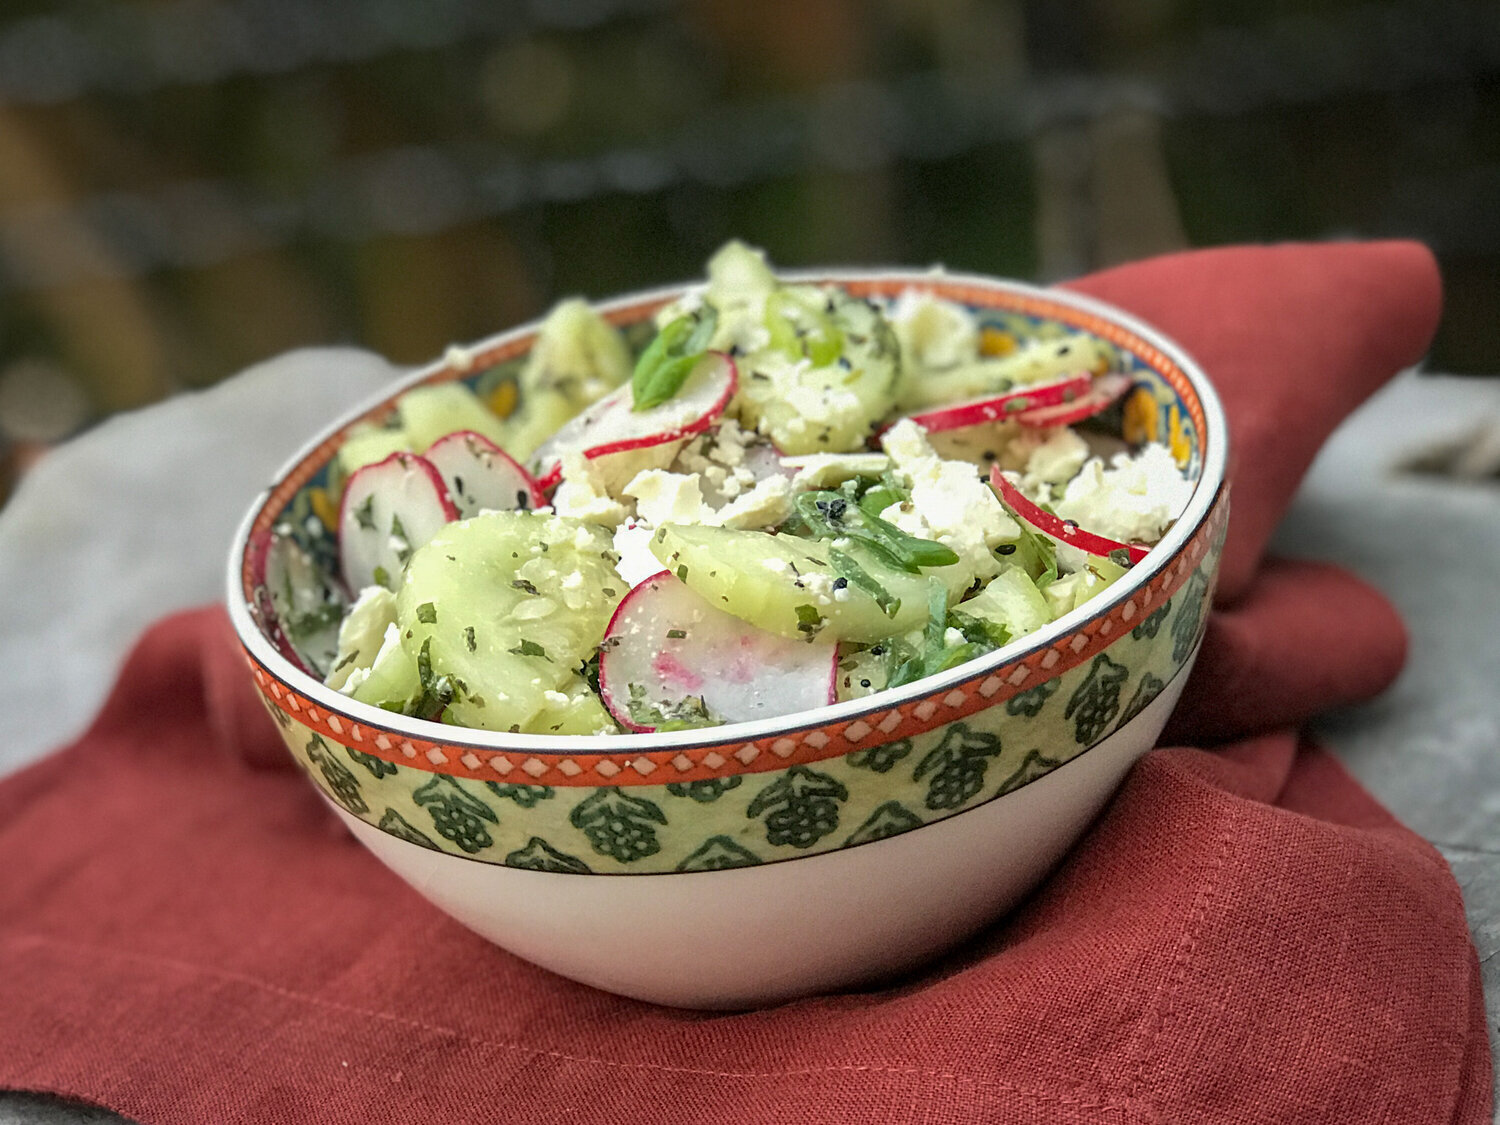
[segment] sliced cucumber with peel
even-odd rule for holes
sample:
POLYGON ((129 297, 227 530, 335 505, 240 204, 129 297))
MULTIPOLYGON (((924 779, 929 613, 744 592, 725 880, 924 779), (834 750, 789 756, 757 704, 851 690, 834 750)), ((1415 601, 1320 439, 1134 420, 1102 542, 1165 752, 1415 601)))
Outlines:
POLYGON ((410 558, 398 596, 398 620, 405 649, 416 663, 430 707, 442 703, 444 720, 464 726, 495 730, 526 729, 549 704, 547 693, 565 690, 573 683, 580 664, 594 654, 616 605, 628 587, 613 568, 616 557, 608 531, 579 521, 533 512, 491 512, 446 526, 410 558))
POLYGON ((680 580, 717 607, 763 629, 791 638, 874 642, 920 626, 927 620, 929 581, 925 576, 896 570, 851 544, 843 554, 856 558, 865 576, 883 591, 883 598, 841 574, 833 555, 837 549, 829 542, 761 532, 692 525, 669 525, 659 529, 651 540, 651 552, 680 580))

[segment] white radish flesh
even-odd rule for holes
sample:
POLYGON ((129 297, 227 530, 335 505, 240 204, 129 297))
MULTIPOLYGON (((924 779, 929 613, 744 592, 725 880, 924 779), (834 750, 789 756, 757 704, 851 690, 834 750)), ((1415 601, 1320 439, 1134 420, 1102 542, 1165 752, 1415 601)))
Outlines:
POLYGON ((420 455, 396 453, 382 461, 358 470, 346 483, 341 506, 339 526, 340 565, 345 582, 351 591, 378 584, 394 589, 412 553, 425 544, 447 523, 459 517, 438 469, 420 455))
POLYGON ((746 721, 790 714, 826 705, 836 699, 837 653, 835 644, 790 639, 766 632, 716 608, 664 570, 634 588, 618 606, 608 629, 600 661, 600 694, 613 717, 631 731, 651 731, 664 719, 746 721))
POLYGON ((632 387, 627 383, 604 397, 567 423, 537 449, 531 464, 543 488, 551 488, 560 478, 563 454, 580 450, 586 458, 595 459, 676 442, 706 429, 723 414, 737 387, 737 373, 733 361, 721 353, 709 353, 693 370, 676 396, 648 410, 635 412, 632 387))
POLYGON ((439 473, 460 518, 468 518, 483 510, 537 509, 544 506, 546 501, 539 484, 521 465, 483 435, 470 431, 461 431, 444 436, 430 446, 423 456, 439 473))

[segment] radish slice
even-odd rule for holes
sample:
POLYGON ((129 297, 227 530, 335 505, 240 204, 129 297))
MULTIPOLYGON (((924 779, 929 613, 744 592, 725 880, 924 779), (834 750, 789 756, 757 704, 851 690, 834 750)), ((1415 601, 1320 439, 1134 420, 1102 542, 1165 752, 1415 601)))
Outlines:
POLYGON ((1089 554, 1108 558, 1116 552, 1124 551, 1131 566, 1146 558, 1149 548, 1145 546, 1121 543, 1083 529, 1073 523, 1046 511, 1027 498, 997 467, 991 469, 990 482, 1004 504, 1022 520, 1044 534, 1058 541, 1075 547, 1089 554))
POLYGON ((284 628, 279 606, 282 599, 272 595, 271 580, 280 578, 280 567, 272 564, 273 557, 281 551, 285 537, 267 530, 252 535, 247 548, 247 558, 251 569, 254 599, 252 612, 258 619, 263 632, 276 648, 291 664, 316 678, 320 678, 318 674, 291 642, 284 628))
POLYGON ((426 543, 447 523, 460 517, 438 470, 422 456, 398 452, 378 463, 361 468, 349 478, 343 493, 339 525, 340 560, 343 577, 351 592, 376 583, 394 588, 411 554, 426 543))
POLYGON ((836 700, 837 650, 833 643, 810 643, 770 634, 714 606, 664 570, 636 586, 619 604, 606 632, 599 667, 600 694, 611 715, 628 730, 651 732, 662 719, 735 722, 784 715, 823 706, 836 700))
POLYGON ((1072 424, 1099 413, 1117 401, 1131 386, 1132 382, 1128 376, 1116 373, 1097 377, 1086 393, 1073 400, 1048 406, 1040 406, 1022 411, 1011 416, 1017 423, 1032 427, 1052 427, 1072 424))
POLYGON ((463 519, 484 510, 538 509, 547 503, 538 483, 523 467, 486 437, 472 431, 458 431, 437 439, 422 456, 440 473, 449 496, 463 519))
POLYGON ((1039 409, 1072 406, 1089 391, 1093 380, 1089 372, 1081 371, 1054 381, 1027 386, 998 395, 987 396, 945 406, 909 416, 911 420, 931 433, 981 425, 1009 418, 1021 418, 1039 409))
POLYGON ((336 659, 340 623, 348 607, 345 591, 295 540, 285 535, 273 535, 260 562, 259 582, 263 586, 275 629, 274 642, 301 667, 321 679, 336 659))
POLYGON ((537 449, 531 462, 542 489, 550 489, 560 481, 563 454, 579 450, 589 460, 681 440, 705 430, 723 413, 738 387, 735 363, 723 353, 708 353, 690 374, 681 391, 675 397, 641 413, 633 409, 633 390, 628 383, 608 394, 567 423, 537 449))

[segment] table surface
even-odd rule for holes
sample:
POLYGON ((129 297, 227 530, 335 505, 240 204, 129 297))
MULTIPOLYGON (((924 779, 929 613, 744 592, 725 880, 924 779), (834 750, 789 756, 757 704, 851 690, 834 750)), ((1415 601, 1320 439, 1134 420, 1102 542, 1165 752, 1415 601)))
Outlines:
MULTIPOLYGON (((0 776, 35 759, 80 731, 103 698, 121 658, 140 630, 167 611, 219 600, 223 590, 223 553, 237 519, 225 496, 252 498, 307 433, 394 378, 395 370, 369 354, 343 349, 293 354, 251 370, 219 387, 113 420, 44 458, 0 517, 0 602, 16 613, 0 643, 0 712, 27 722, 0 747, 0 776), (65 712, 23 706, 61 672, 66 683, 83 685, 65 712), (143 513, 179 512, 182 536, 160 537, 143 513)), ((1438 443, 1465 439, 1486 426, 1500 439, 1500 382, 1408 374, 1394 382, 1341 427, 1314 465, 1274 542, 1279 553, 1339 562, 1388 593, 1412 631, 1410 662, 1393 688, 1378 700, 1319 719, 1316 732, 1388 809, 1441 850, 1462 889, 1482 969, 1493 1051, 1500 1020, 1500 713, 1493 672, 1497 624, 1494 559, 1500 558, 1500 480, 1468 481, 1402 470, 1407 459, 1438 443)), ((0 1125, 105 1125, 126 1120, 108 1112, 40 1096, 0 1091, 0 1125)))

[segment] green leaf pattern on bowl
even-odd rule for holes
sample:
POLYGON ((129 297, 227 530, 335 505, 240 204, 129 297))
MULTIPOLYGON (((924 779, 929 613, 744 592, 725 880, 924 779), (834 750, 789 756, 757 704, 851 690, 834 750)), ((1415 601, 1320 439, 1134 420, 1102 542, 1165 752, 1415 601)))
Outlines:
POLYGON ((606 874, 710 870, 772 862, 874 842, 977 807, 1048 774, 1137 716, 1177 675, 1203 631, 1221 537, 1168 604, 1125 630, 1100 655, 1002 701, 922 734, 860 748, 840 757, 785 768, 692 781, 599 788, 487 782, 441 775, 378 759, 380 766, 289 719, 282 732, 294 756, 316 785, 343 809, 400 839, 478 861, 545 871, 606 874))

